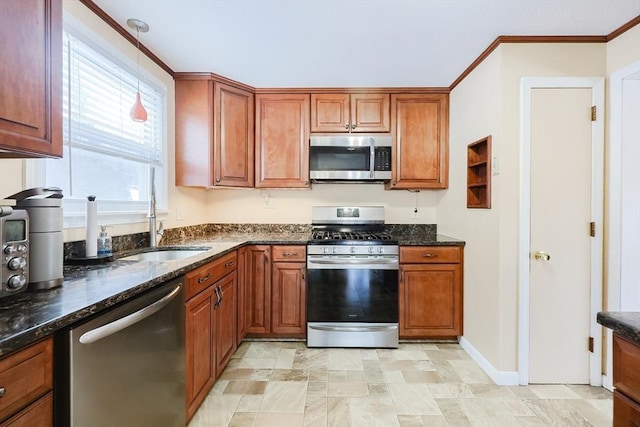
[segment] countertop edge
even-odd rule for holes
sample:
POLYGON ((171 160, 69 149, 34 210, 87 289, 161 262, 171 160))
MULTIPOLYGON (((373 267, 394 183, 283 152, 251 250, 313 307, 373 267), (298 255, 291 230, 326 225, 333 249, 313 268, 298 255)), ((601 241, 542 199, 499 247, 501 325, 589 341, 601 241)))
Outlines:
POLYGON ((599 312, 597 315, 597 322, 603 326, 613 330, 613 332, 634 342, 635 344, 640 345, 640 312, 599 312))

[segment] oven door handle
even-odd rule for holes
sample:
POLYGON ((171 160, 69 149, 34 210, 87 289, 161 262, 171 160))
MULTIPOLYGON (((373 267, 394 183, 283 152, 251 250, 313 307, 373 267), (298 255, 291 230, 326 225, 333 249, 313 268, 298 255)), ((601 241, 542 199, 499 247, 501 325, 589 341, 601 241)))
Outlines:
POLYGON ((393 331, 397 330, 397 325, 371 326, 347 326, 349 327, 341 326, 317 325, 307 325, 311 329, 326 331, 343 332, 361 332, 384 331, 393 331))
POLYGON ((398 269, 398 258, 357 260, 345 258, 343 259, 316 259, 308 258, 307 263, 307 269, 350 268, 364 269, 368 268, 375 269, 398 269))

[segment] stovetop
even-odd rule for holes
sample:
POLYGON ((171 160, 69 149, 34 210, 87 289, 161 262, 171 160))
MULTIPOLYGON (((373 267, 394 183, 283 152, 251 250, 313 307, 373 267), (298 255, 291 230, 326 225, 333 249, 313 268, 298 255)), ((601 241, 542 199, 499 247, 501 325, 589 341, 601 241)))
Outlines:
POLYGON ((397 240, 392 236, 384 231, 347 231, 325 230, 313 230, 309 243, 316 244, 326 244, 330 245, 347 244, 366 244, 389 245, 398 244, 397 240))

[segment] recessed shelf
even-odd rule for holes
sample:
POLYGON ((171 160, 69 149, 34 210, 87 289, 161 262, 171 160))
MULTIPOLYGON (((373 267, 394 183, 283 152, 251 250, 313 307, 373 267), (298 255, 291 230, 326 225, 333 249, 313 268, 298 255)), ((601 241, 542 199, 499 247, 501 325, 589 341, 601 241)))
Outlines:
POLYGON ((467 208, 491 208, 491 136, 488 136, 468 145, 467 152, 468 156, 467 161, 467 208))

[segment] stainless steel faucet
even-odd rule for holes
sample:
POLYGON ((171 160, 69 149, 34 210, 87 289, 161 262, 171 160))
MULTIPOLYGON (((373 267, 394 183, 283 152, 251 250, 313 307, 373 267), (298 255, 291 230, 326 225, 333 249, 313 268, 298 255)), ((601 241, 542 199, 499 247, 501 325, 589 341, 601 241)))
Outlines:
POLYGON ((150 183, 151 187, 149 209, 148 213, 149 223, 150 247, 155 248, 158 244, 163 235, 163 224, 161 220, 160 223, 159 228, 156 228, 156 199, 155 176, 155 168, 151 167, 150 183), (160 236, 160 239, 157 238, 160 236))

